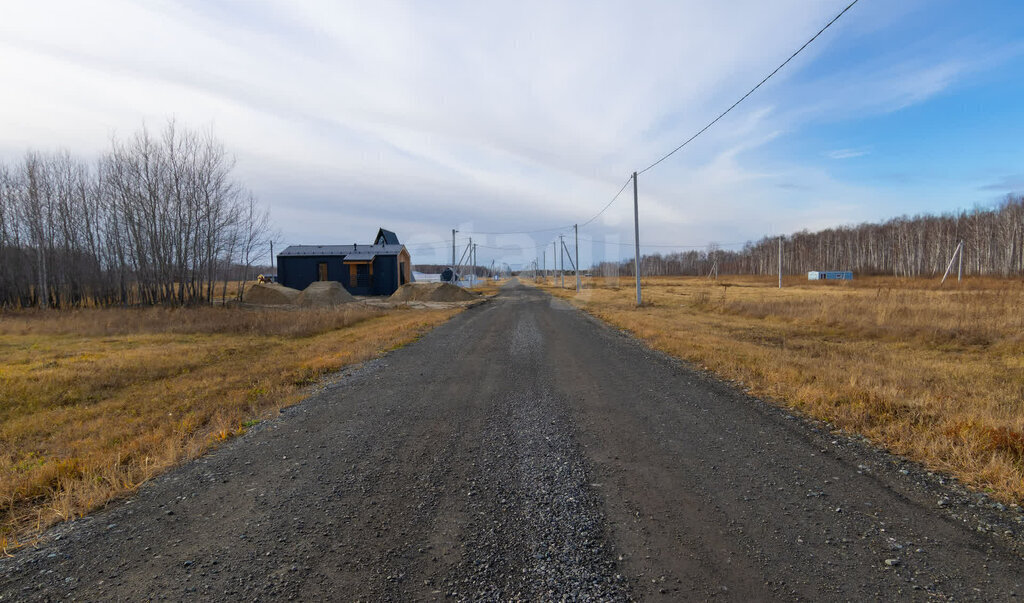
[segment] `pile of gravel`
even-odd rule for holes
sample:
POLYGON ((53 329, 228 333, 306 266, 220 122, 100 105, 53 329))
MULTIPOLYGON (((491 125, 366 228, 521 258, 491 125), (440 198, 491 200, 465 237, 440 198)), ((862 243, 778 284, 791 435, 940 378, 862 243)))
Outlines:
POLYGON ((409 283, 402 286, 389 298, 393 301, 420 301, 449 302, 470 301, 477 298, 476 294, 470 292, 460 287, 447 283, 409 283))
POLYGON ((295 304, 297 299, 301 292, 297 290, 275 283, 255 283, 247 288, 243 296, 243 301, 247 303, 266 305, 288 305, 295 304))
POLYGON ((297 296, 295 303, 301 306, 308 307, 326 307, 349 303, 357 301, 339 282, 333 281, 319 281, 311 284, 297 296))

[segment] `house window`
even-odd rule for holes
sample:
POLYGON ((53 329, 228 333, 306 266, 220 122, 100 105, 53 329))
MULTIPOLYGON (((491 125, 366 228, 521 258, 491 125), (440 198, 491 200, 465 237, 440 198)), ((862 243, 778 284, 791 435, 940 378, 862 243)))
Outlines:
POLYGON ((319 281, 327 281, 328 277, 327 262, 318 262, 318 273, 319 281))

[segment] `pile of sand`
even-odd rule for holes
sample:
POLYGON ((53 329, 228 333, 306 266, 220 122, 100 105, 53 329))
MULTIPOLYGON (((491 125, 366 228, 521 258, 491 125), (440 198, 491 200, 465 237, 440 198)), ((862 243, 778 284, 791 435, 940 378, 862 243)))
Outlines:
POLYGON ((449 302, 470 301, 476 299, 476 295, 464 289, 449 283, 409 283, 402 286, 389 298, 393 301, 422 301, 449 302))
POLYGON ((324 307, 338 305, 357 301, 339 282, 333 281, 320 281, 311 283, 308 287, 299 294, 295 302, 300 306, 315 307, 324 307))
POLYGON ((243 296, 243 301, 247 303, 266 305, 287 305, 296 303, 296 299, 300 295, 300 291, 275 283, 255 283, 247 288, 243 296))

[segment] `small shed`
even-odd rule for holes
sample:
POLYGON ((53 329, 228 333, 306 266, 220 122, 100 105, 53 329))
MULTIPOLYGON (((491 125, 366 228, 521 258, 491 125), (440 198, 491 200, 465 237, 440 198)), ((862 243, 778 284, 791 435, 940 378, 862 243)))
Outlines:
POLYGON ((808 280, 853 280, 853 271, 810 271, 808 274, 808 280))
POLYGON ((381 228, 378 232, 373 244, 329 245, 295 245, 287 247, 277 256, 278 266, 278 282, 285 286, 302 290, 314 281, 337 281, 353 295, 391 295, 402 285, 412 281, 410 255, 395 233, 381 228))

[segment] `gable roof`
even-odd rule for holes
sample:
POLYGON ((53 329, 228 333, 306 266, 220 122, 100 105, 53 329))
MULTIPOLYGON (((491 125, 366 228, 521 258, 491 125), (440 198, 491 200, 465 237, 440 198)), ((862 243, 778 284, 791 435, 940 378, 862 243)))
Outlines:
POLYGON ((364 245, 354 244, 352 245, 292 245, 286 248, 277 255, 282 256, 338 256, 351 257, 351 259, 371 259, 377 255, 397 255, 405 249, 404 245, 398 244, 364 245))
POLYGON ((380 228, 374 242, 374 244, 400 245, 399 239, 394 232, 380 228))

